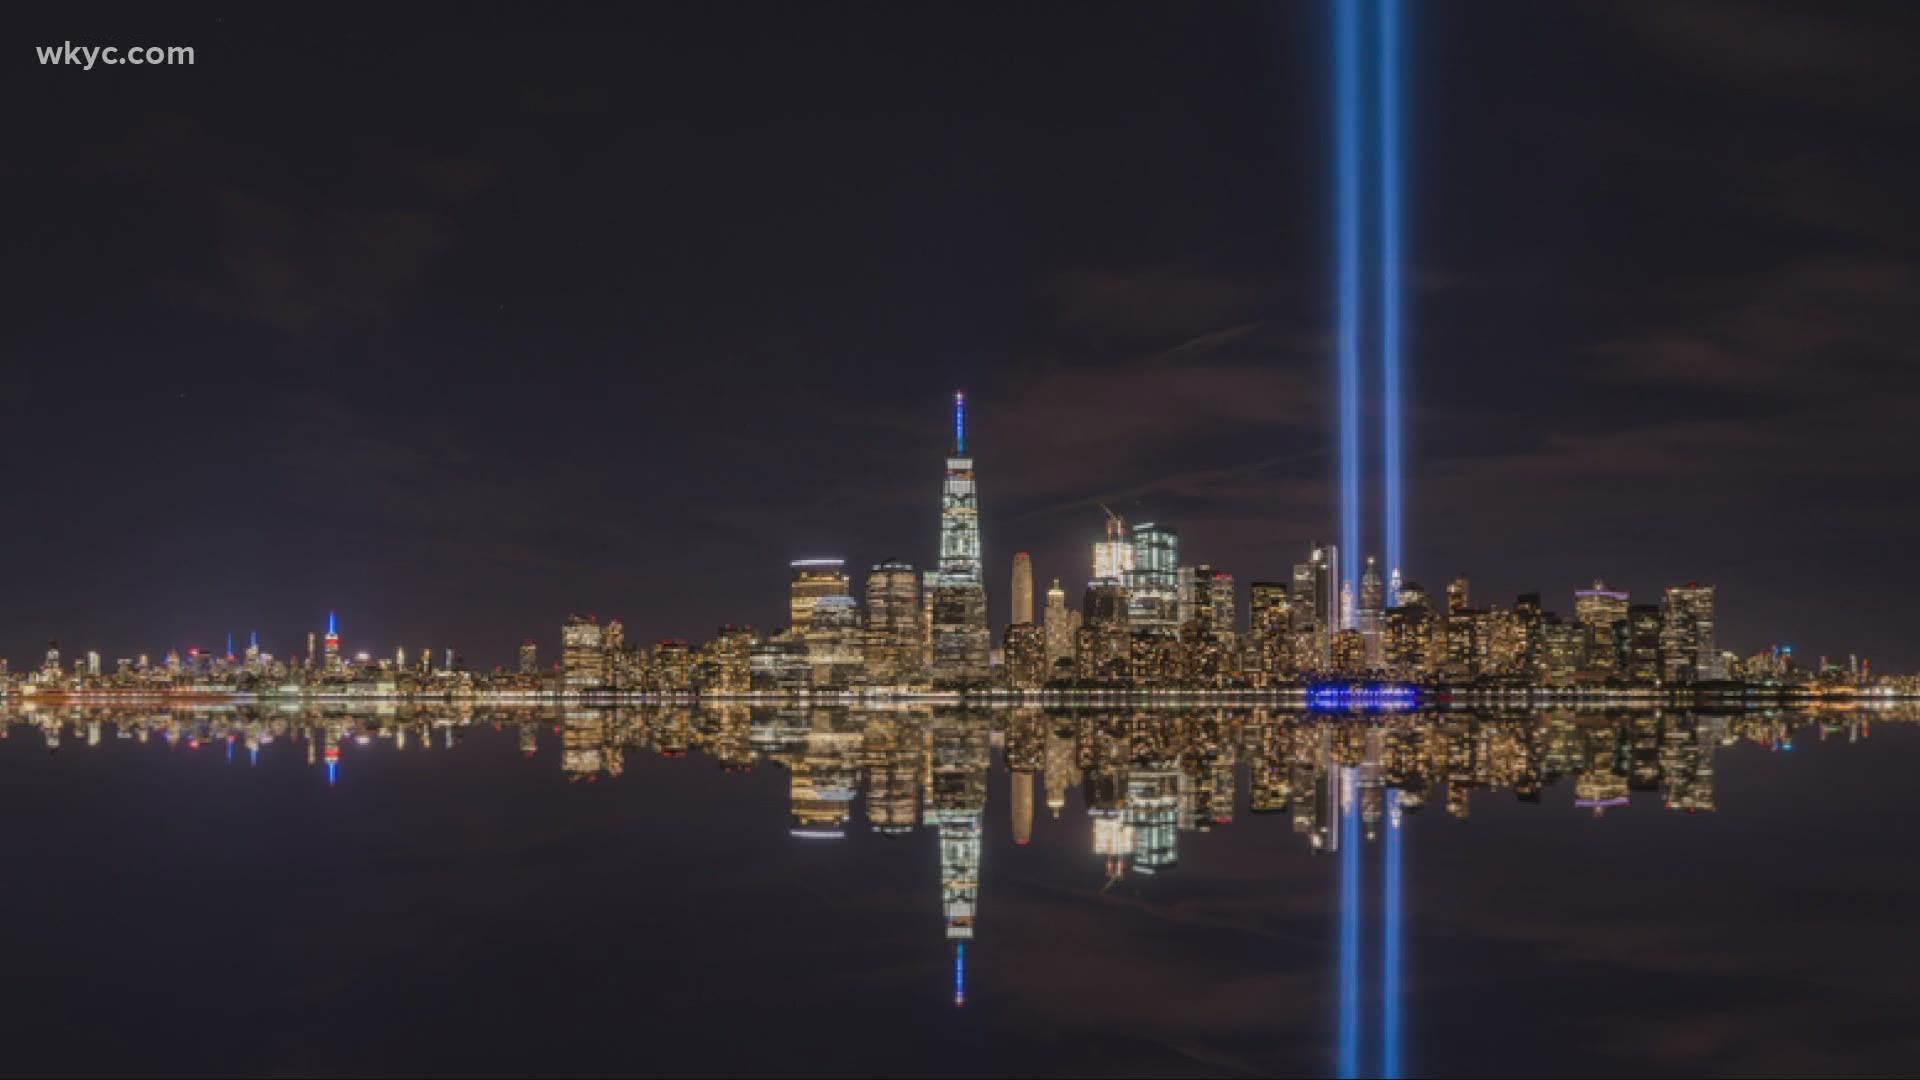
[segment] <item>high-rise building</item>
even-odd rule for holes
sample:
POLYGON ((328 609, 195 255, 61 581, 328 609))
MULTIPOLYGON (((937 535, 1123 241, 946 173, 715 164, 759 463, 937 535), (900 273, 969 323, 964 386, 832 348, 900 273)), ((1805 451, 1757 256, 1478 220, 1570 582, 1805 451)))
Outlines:
POLYGON ((966 446, 964 393, 956 393, 954 400, 954 440, 943 487, 940 541, 940 564, 930 603, 931 672, 936 683, 952 686, 984 682, 989 675, 990 641, 986 610, 978 497, 973 465, 966 446))
POLYGON ((1611 671, 1623 667, 1621 652, 1630 603, 1629 591, 1609 589, 1602 580, 1596 579, 1591 588, 1575 590, 1575 622, 1584 629, 1587 639, 1586 661, 1588 666, 1596 670, 1611 671))
POLYGON ((850 583, 844 567, 844 560, 835 558, 797 559, 791 563, 790 606, 790 624, 794 633, 804 639, 812 623, 816 601, 824 597, 850 597, 850 583))
POLYGON ((1126 575, 1135 569, 1135 551, 1124 519, 1107 508, 1106 539, 1093 545, 1092 574, 1094 579, 1111 579, 1122 583, 1126 575))
POLYGON ((1288 646, 1290 609, 1287 583, 1256 581, 1250 585, 1250 617, 1248 658, 1253 668, 1270 676, 1282 674, 1291 669, 1288 646))
POLYGON ((339 670, 342 666, 340 640, 337 630, 337 619, 335 613, 329 611, 326 633, 324 639, 325 660, 324 667, 330 672, 339 670))
POLYGON ((1355 624, 1362 637, 1366 669, 1371 670, 1382 668, 1384 658, 1383 639, 1386 590, 1375 557, 1367 556, 1359 593, 1355 624))
POLYGON ((1075 654, 1075 636, 1081 625, 1081 613, 1067 607, 1065 591, 1056 577, 1048 590, 1044 626, 1047 661, 1050 668, 1063 659, 1072 659, 1075 654))
MULTIPOLYGON (((536 642, 529 637, 519 646, 518 659, 518 670, 521 675, 533 675, 538 673, 538 648, 536 642)), ((403 663, 398 666, 405 667, 403 663)))
POLYGON ((911 682, 919 672, 922 664, 921 601, 918 576, 913 565, 897 560, 889 560, 872 566, 866 584, 866 631, 865 662, 868 679, 876 685, 898 685, 911 682))
POLYGON ((1090 581, 1083 598, 1083 624, 1076 641, 1076 664, 1083 676, 1117 679, 1126 677, 1131 669, 1131 638, 1129 610, 1125 587, 1111 579, 1090 581))
POLYGON ((1003 638, 1003 652, 1008 685, 1015 689, 1037 689, 1045 686, 1050 674, 1045 631, 1040 625, 1028 622, 1011 624, 1006 628, 1003 638))
POLYGON ((828 595, 816 599, 811 624, 805 636, 814 687, 823 689, 847 687, 864 665, 865 637, 860 622, 858 605, 852 597, 828 595))
POLYGON ((1145 522, 1133 530, 1131 568, 1122 570, 1118 576, 1128 591, 1131 621, 1136 629, 1175 631, 1180 624, 1179 587, 1178 532, 1173 526, 1145 522))
POLYGON ((714 663, 713 676, 706 689, 722 694, 736 694, 751 690, 751 670, 752 652, 756 637, 751 626, 730 624, 719 627, 710 649, 714 663))
POLYGON ((1463 573, 1450 582, 1447 588, 1447 614, 1452 615, 1470 608, 1470 583, 1468 577, 1463 573))
POLYGON ((1336 545, 1328 544, 1313 548, 1308 562, 1293 567, 1293 595, 1290 605, 1290 618, 1294 638, 1292 651, 1294 664, 1301 670, 1325 670, 1331 663, 1331 635, 1341 627, 1339 564, 1336 545))
POLYGON ((565 690, 582 691, 601 689, 607 682, 607 667, 604 631, 594 615, 570 615, 562 627, 562 673, 565 690))
POLYGON ((1626 642, 1627 676, 1633 683, 1656 684, 1662 680, 1661 648, 1663 619, 1661 606, 1653 604, 1631 604, 1628 610, 1626 642))
POLYGON ((1666 683, 1690 683, 1720 679, 1718 650, 1715 644, 1715 588, 1690 582, 1689 585, 1669 587, 1666 591, 1666 607, 1662 622, 1661 645, 1663 678, 1666 683))
POLYGON ((1012 572, 1012 605, 1010 619, 1011 624, 1030 624, 1034 622, 1034 590, 1031 554, 1023 550, 1014 554, 1012 572))

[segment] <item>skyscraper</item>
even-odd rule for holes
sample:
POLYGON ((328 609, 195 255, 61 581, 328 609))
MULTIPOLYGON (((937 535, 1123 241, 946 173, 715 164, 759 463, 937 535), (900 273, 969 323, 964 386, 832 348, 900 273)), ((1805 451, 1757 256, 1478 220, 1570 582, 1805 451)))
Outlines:
POLYGON ((1128 590, 1131 620, 1137 629, 1175 631, 1179 623, 1178 533, 1174 526, 1146 523, 1134 528, 1132 538, 1132 568, 1121 573, 1121 580, 1128 590))
POLYGON ((791 563, 790 604, 790 624, 795 635, 804 637, 811 626, 816 602, 823 597, 850 597, 850 583, 844 567, 844 560, 836 558, 797 559, 791 563))
POLYGON ((1663 678, 1667 683, 1684 683, 1716 680, 1721 677, 1718 652, 1715 643, 1715 588, 1690 583, 1684 586, 1669 587, 1666 591, 1666 607, 1662 620, 1661 647, 1663 678))
POLYGON ((530 638, 523 641, 519 649, 518 658, 518 669, 520 674, 525 675, 538 674, 538 651, 536 642, 530 638))
POLYGON ((606 684, 607 668, 603 629, 593 615, 570 615, 562 627, 562 669, 565 690, 580 691, 599 689, 606 684))
POLYGON ((1361 634, 1366 667, 1370 670, 1381 668, 1383 662, 1383 642, 1385 595, 1385 588, 1375 557, 1367 556, 1360 589, 1355 627, 1361 634))
POLYGON ((1589 666, 1602 670, 1614 670, 1622 666, 1620 653, 1630 606, 1630 593, 1624 590, 1609 589, 1602 580, 1596 578, 1591 589, 1575 590, 1575 618, 1588 638, 1587 659, 1589 666))
POLYGON ((1626 647, 1627 677, 1636 683, 1651 684, 1659 682, 1663 675, 1661 660, 1663 614, 1660 606, 1653 604, 1631 604, 1628 610, 1626 647))
POLYGON ((1286 583, 1257 581, 1250 585, 1250 627, 1249 638, 1251 663, 1256 670, 1270 674, 1278 674, 1289 669, 1288 637, 1290 608, 1286 583))
POLYGON ((869 679, 877 685, 898 685, 911 681, 921 667, 921 602, 918 577, 913 565, 897 560, 889 560, 872 566, 866 584, 866 668, 869 679))
POLYGON ((336 671, 341 667, 340 646, 340 640, 337 630, 337 622, 336 615, 329 611, 327 629, 324 640, 325 662, 324 666, 327 671, 336 671))
POLYGON ((1058 579, 1054 579, 1048 591, 1044 625, 1047 663, 1050 667, 1063 659, 1072 659, 1075 652, 1075 636, 1080 627, 1081 617, 1080 613, 1067 607, 1065 592, 1058 579))
POLYGON ((1030 624, 1034 622, 1034 593, 1032 563, 1029 552, 1021 551, 1014 554, 1012 573, 1012 606, 1010 624, 1030 624))
POLYGON ((932 671, 935 682, 955 686, 984 681, 989 674, 990 644, 985 601, 978 499, 973 464, 966 447, 964 393, 954 394, 954 437, 952 453, 947 460, 942 502, 939 567, 930 606, 932 671))
POLYGON ((1135 551, 1124 518, 1103 507, 1107 516, 1105 539, 1094 544, 1092 560, 1092 575, 1094 579, 1111 579, 1117 582, 1122 582, 1126 574, 1135 568, 1135 551))

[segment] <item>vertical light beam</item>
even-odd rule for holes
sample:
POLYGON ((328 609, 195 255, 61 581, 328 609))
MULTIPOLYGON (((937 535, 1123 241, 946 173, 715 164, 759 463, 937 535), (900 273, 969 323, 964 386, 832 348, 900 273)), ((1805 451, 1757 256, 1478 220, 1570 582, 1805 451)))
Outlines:
POLYGON ((1357 786, 1357 770, 1344 766, 1340 773, 1339 800, 1341 882, 1339 944, 1338 1031, 1338 1075, 1343 1078, 1361 1077, 1360 1064, 1360 946, 1361 926, 1359 801, 1357 786))
POLYGON ((1361 230, 1361 25, 1362 3, 1357 0, 1335 0, 1335 55, 1337 274, 1338 445, 1341 506, 1339 566, 1341 581, 1358 582, 1361 546, 1360 479, 1361 435, 1360 382, 1361 230))
POLYGON ((1402 938, 1401 873, 1402 817, 1397 789, 1387 791, 1387 825, 1383 890, 1382 1056, 1380 1074, 1383 1080, 1397 1080, 1402 1074, 1401 1003, 1401 942, 1402 938))
MULTIPOLYGON (((1395 578, 1403 567, 1403 468, 1401 392, 1402 349, 1401 294, 1401 124, 1400 111, 1401 21, 1400 0, 1379 0, 1378 28, 1379 246, 1379 305, 1382 384, 1383 469, 1385 550, 1388 570, 1395 578)), ((1400 603, 1396 594, 1385 599, 1390 606, 1400 603)))

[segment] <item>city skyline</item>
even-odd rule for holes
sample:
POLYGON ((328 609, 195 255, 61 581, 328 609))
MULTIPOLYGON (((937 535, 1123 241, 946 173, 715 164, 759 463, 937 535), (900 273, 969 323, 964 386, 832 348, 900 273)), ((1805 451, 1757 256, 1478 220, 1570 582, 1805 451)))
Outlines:
MULTIPOLYGON (((927 401, 968 386, 988 499, 983 561, 993 578, 1026 549, 1041 583, 1072 574, 1103 503, 1129 520, 1176 522, 1186 546, 1251 582, 1336 534, 1328 8, 1232 6, 1089 21, 1058 10, 948 18, 931 54, 917 13, 762 11, 757 32, 694 10, 625 13, 627 37, 581 15, 547 25, 509 79, 450 109, 444 87, 466 80, 403 59, 457 45, 459 73, 524 44, 518 22, 395 14, 380 53, 324 21, 293 45, 260 16, 129 13, 114 33, 200 46, 193 69, 10 72, 40 165, 21 174, 35 271, 12 297, 4 347, 16 376, 0 399, 18 528, 0 540, 14 567, 0 653, 24 662, 53 637, 114 653, 244 630, 300 635, 331 607, 378 642, 457 640, 480 664, 511 663, 515 642, 579 609, 621 614, 642 640, 702 633, 719 618, 774 624, 787 561, 827 550, 862 566, 925 545, 925 464, 946 442, 924 422, 927 401), (644 52, 622 60, 605 51, 630 36, 644 52)), ((1773 3, 1743 11, 1633 4, 1557 12, 1501 4, 1405 15, 1406 562, 1428 584, 1464 569, 1494 595, 1558 591, 1600 575, 1641 595, 1679 581, 1715 581, 1728 638, 1920 667, 1905 621, 1915 462, 1902 418, 1920 396, 1906 293, 1915 273, 1912 153, 1884 138, 1915 76, 1886 50, 1916 18, 1902 7, 1873 8, 1838 26, 1773 3)), ((991 623, 1005 623, 1005 580, 985 589, 991 623)), ((86 33, 69 18, 44 27, 50 41, 86 33)))
MULTIPOLYGON (((1442 599, 1399 566, 1384 574, 1376 557, 1318 543, 1288 573, 1255 578, 1243 592, 1230 570, 1182 558, 1179 527, 1169 522, 1129 523, 1105 504, 1105 535, 1091 544, 1090 573, 1070 625, 1051 604, 1044 620, 1035 617, 1033 559, 1025 549, 1012 554, 1006 635, 990 620, 981 540, 985 515, 968 438, 966 393, 955 391, 941 498, 937 549, 925 571, 897 558, 872 564, 861 599, 843 556, 791 559, 785 621, 760 627, 734 618, 719 623, 712 643, 699 633, 631 643, 652 674, 628 684, 609 676, 614 659, 629 644, 624 620, 569 614, 548 668, 538 665, 539 635, 523 637, 508 661, 470 666, 459 646, 422 644, 410 665, 404 641, 382 656, 377 649, 343 649, 335 611, 328 611, 324 637, 308 631, 305 652, 263 650, 253 627, 243 656, 227 631, 225 653, 170 641, 159 662, 149 650, 112 659, 117 676, 306 673, 308 678, 372 670, 432 672, 438 650, 443 674, 491 667, 496 675, 559 673, 553 690, 716 689, 693 674, 697 662, 739 663, 738 675, 718 677, 721 692, 743 692, 747 657, 700 660, 735 636, 740 650, 752 649, 754 689, 840 689, 869 683, 949 689, 1038 688, 1071 679, 1151 685, 1163 680, 1234 677, 1234 685, 1262 685, 1265 679, 1355 679, 1435 684, 1522 675, 1535 685, 1631 681, 1664 685, 1838 672, 1859 680, 1875 671, 1859 651, 1816 655, 1779 639, 1759 644, 1720 640, 1716 586, 1693 581, 1661 587, 1658 604, 1631 604, 1633 591, 1594 577, 1591 588, 1575 588, 1567 619, 1535 589, 1516 594, 1510 614, 1500 603, 1470 603, 1468 574, 1452 577, 1442 599), (793 653, 790 663, 811 671, 804 684, 773 676, 761 687, 761 643, 793 653), (1343 568, 1363 564, 1359 583, 1342 579, 1343 568), (680 673, 654 686, 661 663, 680 673), (1165 664, 1147 655, 1175 648, 1165 664)), ((105 675, 108 663, 94 647, 64 662, 55 637, 39 664, 17 669, 30 679, 105 675)), ((0 657, 0 692, 7 690, 11 658, 0 657)))

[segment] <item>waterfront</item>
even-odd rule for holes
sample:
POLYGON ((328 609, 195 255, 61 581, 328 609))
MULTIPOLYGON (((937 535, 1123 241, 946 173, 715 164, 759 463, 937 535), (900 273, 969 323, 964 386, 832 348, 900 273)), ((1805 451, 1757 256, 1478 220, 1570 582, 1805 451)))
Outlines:
POLYGON ((13 712, 0 753, 12 885, 0 894, 13 970, 11 1053, 20 1071, 306 1072, 1248 1073, 1382 1071, 1397 1050, 1404 1073, 1891 1072, 1913 1058, 1910 920, 1920 913, 1920 881, 1904 848, 1920 812, 1907 781, 1920 749, 1913 709, 1821 713, 1604 711, 1309 714, 1261 709, 412 709, 39 709, 13 712))

